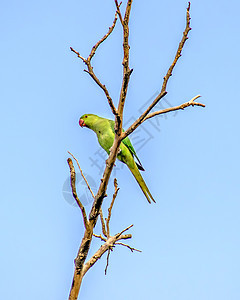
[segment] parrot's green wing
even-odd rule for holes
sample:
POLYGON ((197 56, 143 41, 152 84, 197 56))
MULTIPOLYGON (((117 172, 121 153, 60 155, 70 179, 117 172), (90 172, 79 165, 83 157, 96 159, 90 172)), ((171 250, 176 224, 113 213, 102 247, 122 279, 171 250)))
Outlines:
MULTIPOLYGON (((137 162, 135 161, 136 164, 139 170, 144 171, 145 171, 145 170, 142 165, 138 157, 134 148, 131 143, 130 139, 127 136, 122 142, 129 150, 132 155, 132 156, 136 158, 137 162)), ((113 120, 109 120, 111 128, 114 134, 114 126, 115 124, 113 120)), ((124 133, 124 128, 123 131, 124 133)))

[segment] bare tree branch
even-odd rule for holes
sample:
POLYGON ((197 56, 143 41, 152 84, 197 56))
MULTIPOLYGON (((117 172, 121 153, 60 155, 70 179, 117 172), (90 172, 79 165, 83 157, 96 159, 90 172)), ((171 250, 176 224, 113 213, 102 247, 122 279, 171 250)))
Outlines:
MULTIPOLYGON (((122 85, 121 89, 119 102, 118 107, 118 111, 120 118, 116 115, 115 122, 115 130, 116 134, 120 136, 122 132, 122 122, 123 110, 127 93, 129 80, 130 80, 130 76, 133 70, 134 69, 130 70, 129 65, 129 48, 130 50, 129 41, 129 20, 132 2, 132 0, 128 0, 125 13, 124 20, 120 23, 122 23, 123 31, 123 50, 124 54, 122 63, 123 67, 123 76, 122 85)), ((121 15, 117 0, 115 1, 117 7, 117 11, 119 15, 120 18, 121 15)))
POLYGON ((112 32, 116 24, 117 20, 117 13, 116 11, 114 19, 113 24, 110 28, 109 26, 109 31, 94 45, 91 51, 91 52, 86 60, 90 62, 93 56, 94 56, 97 49, 100 45, 101 44, 105 41, 112 32))
MULTIPOLYGON (((115 234, 114 236, 110 236, 107 240, 98 250, 88 261, 84 264, 82 272, 82 278, 86 272, 100 259, 105 252, 114 247, 115 243, 123 239, 130 239, 132 236, 130 234, 126 235, 123 235, 124 232, 130 229, 133 225, 130 225, 119 233, 115 234)), ((100 235, 93 235, 103 240, 106 240, 100 235)))
POLYGON ((190 14, 190 1, 188 4, 186 16, 186 27, 183 33, 183 36, 181 42, 180 42, 173 62, 169 68, 167 74, 165 75, 162 87, 161 93, 165 91, 166 91, 167 84, 169 79, 172 75, 172 72, 178 60, 181 56, 182 50, 184 46, 184 45, 188 38, 188 34, 191 29, 190 26, 190 19, 191 21, 190 14))
POLYGON ((131 250, 131 252, 137 251, 138 252, 142 252, 142 251, 132 247, 126 244, 120 242, 116 242, 115 245, 121 245, 126 247, 131 250))
MULTIPOLYGON (((81 175, 83 178, 93 198, 94 200, 95 198, 95 197, 91 188, 90 185, 89 185, 87 180, 83 173, 83 172, 78 161, 72 153, 68 151, 69 154, 73 157, 77 164, 80 171, 81 175)), ((102 231, 105 236, 107 236, 107 235, 104 219, 102 209, 100 209, 100 218, 102 226, 102 231)))
POLYGON ((67 161, 70 169, 71 181, 72 194, 78 205, 81 210, 85 227, 86 231, 88 229, 89 225, 89 224, 85 210, 84 206, 83 205, 79 199, 77 195, 75 183, 76 183, 76 175, 72 160, 69 157, 67 161))
POLYGON ((92 190, 91 189, 90 185, 89 185, 87 180, 83 173, 83 172, 78 161, 72 153, 68 151, 69 154, 73 157, 77 164, 80 171, 81 175, 83 178, 94 200, 95 197, 92 190))
POLYGON ((121 136, 121 140, 122 140, 132 133, 143 121, 144 119, 154 106, 167 94, 167 92, 163 92, 158 95, 153 102, 141 116, 125 131, 123 132, 121 136))
POLYGON ((108 240, 105 238, 100 234, 101 235, 93 234, 94 237, 101 239, 101 240, 106 242, 108 240))
POLYGON ((130 234, 126 234, 122 235, 118 238, 121 239, 131 239, 132 237, 132 235, 130 234))
MULTIPOLYGON (((127 231, 134 226, 133 224, 129 226, 123 230, 118 234, 119 237, 122 236, 123 233, 127 231)), ((129 238, 131 237, 125 237, 125 239, 129 238)))
POLYGON ((105 234, 103 235, 107 237, 108 236, 107 233, 104 219, 103 214, 102 207, 100 210, 100 217, 102 228, 102 233, 105 234))
MULTIPOLYGON (((182 104, 178 106, 172 107, 167 108, 162 110, 157 111, 147 114, 147 116, 143 119, 142 119, 137 127, 141 124, 148 119, 149 119, 158 115, 167 113, 178 110, 184 110, 184 108, 191 106, 198 106, 205 107, 205 104, 200 103, 196 102, 193 102, 198 98, 202 96, 198 95, 197 95, 189 101, 182 104)), ((135 123, 133 123, 129 128, 128 130, 129 134, 133 132, 136 128, 135 127, 135 123)), ((123 138, 127 137, 126 136, 125 132, 123 132, 122 137, 123 138)))
POLYGON ((95 54, 96 51, 100 44, 104 42, 112 32, 116 24, 117 20, 117 13, 115 13, 113 24, 110 28, 109 26, 109 31, 103 37, 103 38, 98 41, 93 47, 87 59, 86 59, 79 54, 79 52, 78 52, 71 47, 70 46, 70 50, 76 54, 86 65, 89 71, 85 70, 93 79, 104 92, 108 101, 110 107, 112 111, 115 116, 118 116, 118 113, 115 107, 112 99, 110 95, 109 94, 108 90, 105 85, 101 83, 97 76, 95 74, 93 70, 93 68, 91 64, 91 60, 95 54))
POLYGON ((121 1, 119 5, 117 0, 115 0, 115 2, 117 9, 117 13, 119 17, 121 23, 123 26, 123 19, 121 14, 120 7, 122 3, 121 1))
POLYGON ((109 260, 111 248, 108 249, 107 260, 105 270, 105 276, 107 274, 107 270, 109 265, 109 260))
POLYGON ((142 122, 143 122, 148 119, 158 115, 167 113, 178 110, 184 110, 184 108, 191 106, 198 106, 205 107, 205 105, 201 103, 193 102, 198 98, 202 96, 198 95, 197 95, 189 101, 178 106, 168 108, 158 111, 153 112, 149 114, 144 118, 142 122))
POLYGON ((107 236, 108 237, 110 236, 109 221, 110 223, 111 214, 114 203, 117 196, 118 190, 119 190, 117 182, 117 180, 115 177, 114 182, 115 191, 113 195, 112 201, 109 208, 108 209, 108 216, 106 220, 107 236))
MULTIPOLYGON (((84 263, 86 259, 92 241, 93 231, 96 224, 103 200, 106 196, 106 191, 110 176, 116 159, 121 141, 116 134, 113 146, 112 146, 110 154, 106 162, 106 165, 102 179, 97 193, 89 215, 89 227, 85 231, 77 256, 75 260, 75 267, 72 284, 70 291, 69 300, 77 300, 78 295, 82 280, 83 277, 87 269, 84 269, 84 263)), ((104 252, 108 251, 106 249, 104 252)), ((90 265, 88 269, 91 267, 90 265)), ((99 258, 95 259, 98 260, 99 258)))
MULTIPOLYGON (((85 274, 102 256, 106 251, 110 251, 117 243, 128 248, 132 251, 141 251, 118 241, 132 238, 132 234, 123 234, 133 226, 132 224, 114 236, 110 236, 109 222, 110 222, 112 206, 117 195, 116 186, 112 201, 108 211, 108 216, 105 227, 103 214, 101 208, 103 201, 106 196, 106 192, 112 170, 117 157, 121 141, 132 132, 144 121, 156 115, 187 107, 191 105, 204 106, 203 104, 194 102, 198 95, 188 102, 174 108, 170 108, 156 112, 150 113, 153 107, 167 94, 166 89, 168 81, 177 62, 181 54, 184 45, 188 37, 187 36, 190 29, 190 2, 187 9, 187 18, 186 27, 175 57, 164 78, 161 91, 144 113, 122 134, 123 113, 128 87, 130 76, 132 71, 129 67, 129 22, 132 0, 127 0, 126 10, 123 18, 120 10, 120 6, 117 0, 115 0, 117 10, 112 27, 110 27, 108 32, 92 49, 87 59, 83 58, 79 53, 72 48, 70 49, 88 66, 86 71, 94 80, 104 92, 112 111, 115 116, 115 138, 109 154, 97 194, 95 196, 88 220, 83 206, 83 211, 85 215, 84 220, 88 226, 85 225, 85 230, 77 256, 75 260, 75 267, 71 290, 69 296, 69 300, 77 300, 82 279, 85 274), (91 64, 91 60, 100 44, 110 35, 114 28, 117 20, 118 14, 123 30, 123 76, 120 96, 117 110, 114 104, 105 85, 102 84, 95 74, 91 64), (92 257, 86 262, 93 236, 101 239, 104 243, 92 257), (103 235, 107 236, 106 238, 101 235, 97 235, 93 233, 94 228, 97 222, 99 214, 101 219, 103 235)), ((72 184, 73 196, 76 191, 75 184, 72 184)), ((109 263, 109 254, 107 260, 107 267, 109 263)))
POLYGON ((138 119, 123 133, 121 139, 123 139, 133 132, 143 121, 148 114, 152 109, 167 93, 166 89, 169 78, 172 76, 172 72, 178 60, 181 56, 182 50, 186 41, 188 38, 188 34, 191 29, 190 26, 190 1, 188 4, 186 16, 186 25, 185 29, 183 33, 183 36, 180 43, 179 44, 175 57, 164 78, 161 91, 157 97, 156 97, 152 103, 138 119))

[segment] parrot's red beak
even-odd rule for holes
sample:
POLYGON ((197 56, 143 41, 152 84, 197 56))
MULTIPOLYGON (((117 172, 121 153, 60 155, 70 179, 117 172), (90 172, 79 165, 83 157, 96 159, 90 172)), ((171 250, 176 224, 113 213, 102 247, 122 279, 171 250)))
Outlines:
POLYGON ((79 125, 82 127, 86 126, 86 125, 82 119, 79 120, 79 125))

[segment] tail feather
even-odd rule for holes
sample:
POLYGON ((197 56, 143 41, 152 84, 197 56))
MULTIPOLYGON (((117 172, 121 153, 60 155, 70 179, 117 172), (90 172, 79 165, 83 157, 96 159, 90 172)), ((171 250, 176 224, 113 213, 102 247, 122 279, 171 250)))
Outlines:
POLYGON ((151 204, 151 199, 155 204, 156 202, 150 192, 143 178, 140 173, 136 164, 134 164, 134 168, 129 168, 131 172, 135 178, 144 194, 150 204, 151 204))

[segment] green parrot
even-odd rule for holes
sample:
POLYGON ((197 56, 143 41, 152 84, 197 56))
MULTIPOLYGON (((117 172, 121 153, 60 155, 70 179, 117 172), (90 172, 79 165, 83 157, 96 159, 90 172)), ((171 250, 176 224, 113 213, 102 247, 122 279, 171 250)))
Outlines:
MULTIPOLYGON (((82 127, 86 127, 94 131, 97 135, 98 141, 101 147, 109 154, 115 138, 114 127, 115 124, 113 120, 106 119, 93 114, 84 114, 79 121, 79 125, 82 127)), ((144 169, 128 137, 127 137, 120 143, 120 149, 119 153, 117 157, 120 161, 126 164, 138 183, 149 203, 151 203, 151 199, 154 203, 155 201, 150 192, 139 171, 139 170, 144 171, 144 169), (137 161, 135 163, 134 157, 137 161)))

